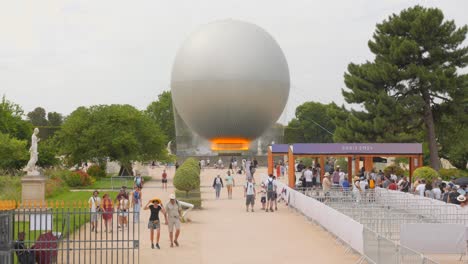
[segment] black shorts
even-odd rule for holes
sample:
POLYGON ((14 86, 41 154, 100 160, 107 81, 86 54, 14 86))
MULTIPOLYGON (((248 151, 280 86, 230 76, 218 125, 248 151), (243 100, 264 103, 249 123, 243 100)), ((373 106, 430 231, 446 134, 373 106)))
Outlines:
POLYGON ((162 183, 167 183, 167 179, 162 179, 162 183))
POLYGON ((313 186, 313 182, 307 182, 306 180, 305 184, 306 182, 306 186, 304 187, 308 188, 311 188, 313 186))
POLYGON ((266 203, 266 197, 261 197, 261 203, 266 203))

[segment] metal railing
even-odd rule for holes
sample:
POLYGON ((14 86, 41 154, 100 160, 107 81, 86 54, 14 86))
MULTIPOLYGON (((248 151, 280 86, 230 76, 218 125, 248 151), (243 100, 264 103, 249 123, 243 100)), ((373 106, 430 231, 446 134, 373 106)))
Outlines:
POLYGON ((360 263, 395 263, 399 264, 426 263, 438 263, 421 253, 400 245, 400 229, 402 224, 415 223, 439 223, 468 224, 468 212, 453 204, 448 204, 432 199, 405 193, 383 189, 367 189, 362 191, 335 186, 326 192, 319 188, 297 188, 296 190, 310 197, 322 202, 328 206, 350 217, 364 225, 364 253, 361 259, 360 263))
POLYGON ((39 202, 30 202, 19 204, 13 201, 0 201, 0 263, 126 263, 139 263, 139 213, 132 210, 118 210, 109 200, 101 205, 108 210, 91 212, 88 203, 80 201, 70 202, 59 201, 39 202), (92 220, 96 227, 90 224, 92 220))

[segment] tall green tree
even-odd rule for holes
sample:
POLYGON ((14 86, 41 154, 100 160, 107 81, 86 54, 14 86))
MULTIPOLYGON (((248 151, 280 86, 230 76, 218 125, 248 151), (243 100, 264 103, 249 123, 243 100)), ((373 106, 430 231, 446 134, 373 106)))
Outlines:
POLYGON ((32 132, 32 128, 31 124, 23 119, 24 113, 20 106, 8 100, 3 95, 0 105, 0 133, 9 134, 11 137, 23 140, 30 140, 32 132))
POLYGON ((63 122, 63 118, 62 114, 55 112, 48 112, 47 115, 47 122, 49 126, 53 126, 57 127, 61 126, 63 122))
POLYGON ((63 124, 61 130, 56 133, 57 140, 61 150, 61 153, 65 155, 69 164, 75 164, 90 160, 104 165, 108 158, 112 161, 117 161, 123 166, 127 167, 133 161, 146 161, 156 159, 166 159, 165 140, 166 140, 160 129, 152 119, 145 113, 140 111, 129 105, 100 105, 87 108, 81 106, 69 115, 63 124))
POLYGON ((0 169, 8 174, 13 175, 19 170, 25 166, 28 160, 27 141, 25 140, 20 140, 11 136, 7 134, 0 133, 0 169))
POLYGON ((285 142, 288 143, 309 142, 320 143, 326 143, 333 142, 333 133, 336 127, 333 119, 334 115, 333 114, 342 113, 343 110, 333 103, 328 104, 324 104, 316 102, 306 102, 296 108, 295 117, 290 121, 285 129, 285 142))
POLYGON ((27 114, 27 116, 31 123, 35 126, 47 126, 48 124, 48 122, 46 116, 46 111, 44 108, 40 107, 36 107, 35 109, 27 114))
POLYGON ((466 98, 467 85, 464 80, 465 75, 459 73, 457 69, 466 67, 468 60, 468 48, 461 46, 466 37, 468 26, 457 28, 454 21, 444 19, 442 11, 436 8, 426 8, 417 6, 403 10, 399 15, 394 14, 376 26, 376 30, 368 44, 370 50, 375 56, 374 61, 361 64, 349 64, 348 71, 345 75, 345 83, 348 90, 342 90, 345 100, 349 103, 360 104, 365 111, 354 111, 346 129, 359 125, 356 135, 372 139, 391 140, 395 137, 402 137, 403 141, 407 138, 419 134, 421 129, 425 129, 425 134, 429 145, 431 166, 435 169, 439 169, 439 153, 434 116, 441 103, 458 104, 457 98, 466 98))
POLYGON ((168 140, 174 142, 176 138, 173 108, 171 93, 170 91, 165 91, 158 95, 158 100, 153 102, 147 107, 146 111, 151 118, 157 123, 168 140))

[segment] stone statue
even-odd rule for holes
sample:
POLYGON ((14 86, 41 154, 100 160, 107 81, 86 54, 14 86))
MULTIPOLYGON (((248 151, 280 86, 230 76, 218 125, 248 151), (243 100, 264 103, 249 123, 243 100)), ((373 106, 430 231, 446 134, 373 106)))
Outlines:
POLYGON ((168 153, 168 154, 172 155, 171 147, 172 141, 169 141, 167 145, 166 151, 167 149, 168 153))
POLYGON ((31 175, 35 176, 40 175, 40 174, 36 167, 36 164, 38 160, 38 143, 40 140, 37 136, 39 132, 39 128, 35 128, 33 134, 31 138, 31 146, 29 150, 30 154, 30 159, 27 164, 24 170, 27 172, 27 175, 31 175))

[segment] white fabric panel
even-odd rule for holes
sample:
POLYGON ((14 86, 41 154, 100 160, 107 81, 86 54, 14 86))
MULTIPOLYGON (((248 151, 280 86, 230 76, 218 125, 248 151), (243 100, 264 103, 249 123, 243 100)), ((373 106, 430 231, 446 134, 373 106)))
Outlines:
POLYGON ((289 206, 290 206, 298 210, 306 216, 312 219, 318 223, 352 247, 355 250, 361 254, 363 254, 363 225, 357 222, 351 218, 324 204, 316 200, 288 187, 282 183, 278 183, 279 189, 286 188, 287 190, 287 195, 289 202, 289 206))
POLYGON ((401 245, 424 254, 461 254, 465 252, 467 244, 466 229, 465 225, 461 224, 426 224, 418 223, 416 224, 402 224, 401 227, 400 241, 401 245))

